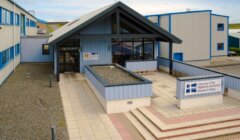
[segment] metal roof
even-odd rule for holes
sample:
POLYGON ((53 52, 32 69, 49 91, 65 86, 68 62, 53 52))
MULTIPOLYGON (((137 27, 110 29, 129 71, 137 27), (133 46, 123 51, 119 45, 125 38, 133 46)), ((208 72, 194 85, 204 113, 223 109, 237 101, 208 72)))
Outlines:
POLYGON ((238 38, 240 39, 240 33, 230 33, 229 35, 233 37, 238 38))
POLYGON ((119 7, 120 8, 121 8, 128 12, 128 13, 144 23, 150 27, 154 29, 162 35, 166 37, 174 43, 181 43, 182 41, 178 38, 167 31, 160 27, 158 27, 153 23, 137 12, 130 8, 126 5, 121 2, 116 2, 116 3, 106 6, 91 12, 76 19, 60 28, 54 32, 50 34, 50 37, 48 43, 51 44, 56 43, 61 40, 67 37, 68 37, 76 31, 81 29, 85 27, 94 21, 100 18, 106 14, 114 10, 119 7))
POLYGON ((30 15, 34 18, 37 19, 36 17, 22 7, 13 0, 7 0, 13 4, 15 4, 15 6, 16 6, 22 10, 30 15))

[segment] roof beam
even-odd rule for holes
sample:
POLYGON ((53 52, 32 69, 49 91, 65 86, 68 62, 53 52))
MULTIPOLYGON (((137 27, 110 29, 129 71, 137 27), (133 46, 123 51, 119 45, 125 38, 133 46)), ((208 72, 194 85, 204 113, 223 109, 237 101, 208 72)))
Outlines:
POLYGON ((74 39, 107 39, 118 38, 122 39, 137 38, 152 38, 157 39, 155 38, 159 38, 163 37, 159 34, 84 34, 80 35, 75 35, 69 38, 74 39))

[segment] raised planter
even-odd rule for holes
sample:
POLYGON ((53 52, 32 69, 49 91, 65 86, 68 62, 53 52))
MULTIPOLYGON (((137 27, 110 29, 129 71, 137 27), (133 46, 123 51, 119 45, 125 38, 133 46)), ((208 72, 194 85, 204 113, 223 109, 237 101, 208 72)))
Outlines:
POLYGON ((115 64, 108 64, 104 65, 93 65, 85 66, 85 73, 87 81, 93 91, 107 113, 112 113, 125 112, 134 109, 138 107, 146 106, 150 106, 150 98, 152 95, 152 82, 140 76, 135 74, 127 69, 115 64))

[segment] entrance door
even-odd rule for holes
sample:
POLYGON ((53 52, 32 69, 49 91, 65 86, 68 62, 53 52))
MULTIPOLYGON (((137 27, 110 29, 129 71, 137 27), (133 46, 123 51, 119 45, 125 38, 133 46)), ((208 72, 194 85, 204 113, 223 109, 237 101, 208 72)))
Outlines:
POLYGON ((174 60, 181 61, 183 61, 183 53, 174 53, 174 60))
POLYGON ((79 72, 79 52, 77 51, 61 51, 60 56, 60 71, 61 73, 66 72, 79 72))

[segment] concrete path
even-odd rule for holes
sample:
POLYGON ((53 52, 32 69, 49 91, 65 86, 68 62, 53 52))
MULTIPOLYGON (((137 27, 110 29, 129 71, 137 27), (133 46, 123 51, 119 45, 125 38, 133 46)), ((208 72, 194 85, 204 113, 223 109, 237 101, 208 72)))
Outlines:
POLYGON ((84 77, 78 73, 68 73, 66 74, 61 74, 60 77, 60 83, 59 81, 61 95, 63 104, 66 121, 68 129, 68 132, 70 140, 120 140, 122 139, 118 132, 96 98, 95 96, 86 82, 84 77))

